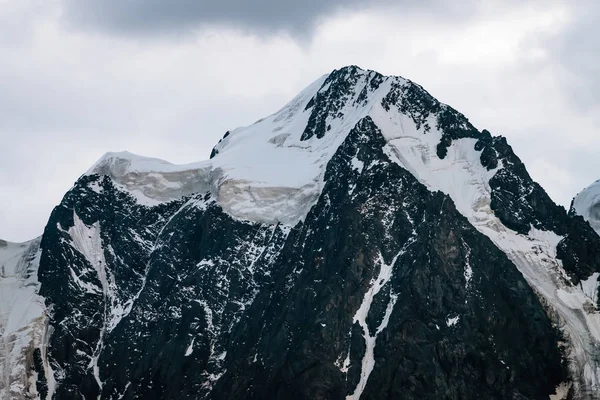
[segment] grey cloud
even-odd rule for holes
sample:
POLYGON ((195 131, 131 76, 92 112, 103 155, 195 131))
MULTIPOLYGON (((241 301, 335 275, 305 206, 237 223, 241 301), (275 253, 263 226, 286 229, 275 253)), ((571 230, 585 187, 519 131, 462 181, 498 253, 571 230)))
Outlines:
POLYGON ((94 28, 107 32, 119 34, 152 34, 179 33, 204 27, 210 27, 222 25, 258 33, 288 32, 297 35, 309 34, 322 17, 346 10, 356 10, 383 7, 401 7, 403 13, 420 11, 448 17, 466 16, 474 10, 473 1, 451 2, 439 0, 266 0, 170 0, 66 0, 65 22, 77 27, 94 28))
MULTIPOLYGON (((565 78, 554 70, 558 63, 580 82, 595 82, 594 69, 598 64, 593 52, 599 43, 591 22, 574 24, 542 47, 556 59, 543 60, 543 64, 508 66, 494 60, 454 57, 446 64, 440 56, 446 47, 463 38, 460 33, 488 17, 490 10, 477 22, 479 6, 489 0, 445 1, 374 0, 365 4, 356 0, 298 3, 259 1, 253 3, 229 0, 212 4, 182 0, 59 0, 46 3, 62 6, 62 15, 51 7, 41 11, 38 0, 0 3, 0 143, 0 239, 25 240, 41 233, 50 211, 74 180, 105 151, 127 150, 180 163, 204 159, 225 130, 249 123, 274 111, 314 78, 344 64, 356 64, 388 74, 401 74, 422 84, 434 95, 463 112, 478 126, 506 136, 538 180, 554 197, 565 205, 575 193, 600 176, 600 160, 596 155, 600 142, 590 131, 589 110, 583 113, 578 103, 564 101, 565 78), (350 27, 338 19, 331 29, 316 30, 310 44, 303 49, 287 39, 269 40, 231 32, 208 35, 188 35, 183 40, 165 41, 153 39, 217 24, 236 26, 263 34, 284 30, 305 36, 319 17, 333 15, 340 10, 383 7, 387 16, 350 27), (547 171, 547 166, 556 167, 557 174, 547 171), (368 24, 381 19, 382 26, 368 24), (547 90, 561 84, 561 90, 547 90)), ((463 55, 496 45, 482 40, 456 50, 463 55)), ((500 8, 512 10, 519 0, 496 0, 500 8)), ((529 0, 544 9, 546 1, 529 0)), ((587 10, 579 9, 582 22, 587 10)), ((593 97, 584 102, 593 105, 593 97)))
POLYGON ((183 31, 207 24, 227 24, 233 26, 270 31, 284 30, 302 31, 308 29, 318 16, 329 12, 342 5, 356 5, 360 1, 354 0, 346 2, 338 0, 328 1, 315 0, 295 1, 260 0, 255 1, 235 0, 208 1, 202 0, 176 0, 172 1, 154 0, 134 0, 130 1, 112 0, 67 0, 67 19, 75 23, 97 27, 110 31, 122 33, 142 33, 183 31))
POLYGON ((558 36, 551 38, 548 44, 551 55, 567 74, 564 81, 566 91, 571 94, 572 100, 580 107, 600 106, 600 54, 598 50, 600 46, 600 36, 598 26, 600 18, 600 3, 586 0, 579 2, 573 2, 571 21, 567 28, 558 36))

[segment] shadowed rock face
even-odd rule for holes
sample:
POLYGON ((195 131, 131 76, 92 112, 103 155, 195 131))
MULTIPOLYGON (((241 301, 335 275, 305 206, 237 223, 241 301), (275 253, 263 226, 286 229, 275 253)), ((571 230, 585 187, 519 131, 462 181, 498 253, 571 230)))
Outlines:
MULTIPOLYGON (((138 186, 166 184, 149 168, 143 180, 115 178, 113 164, 109 172, 97 168, 80 178, 53 213, 43 235, 39 279, 49 313, 49 366, 36 362, 38 374, 56 381, 38 380, 38 390, 59 399, 103 398, 252 399, 389 399, 547 399, 560 387, 561 397, 594 398, 596 391, 596 310, 600 239, 583 220, 556 206, 535 182, 505 140, 474 128, 463 115, 434 99, 417 84, 348 66, 319 81, 278 113, 250 127, 228 133, 215 148, 211 160, 202 164, 202 185, 152 204, 140 202, 138 186), (233 153, 245 157, 241 150, 264 149, 254 159, 281 170, 260 169, 261 180, 252 180, 235 169, 233 153), (277 185, 287 172, 294 184, 277 185), (311 170, 305 176, 297 172, 298 166, 311 170)), ((157 170, 193 170, 159 163, 157 170)))

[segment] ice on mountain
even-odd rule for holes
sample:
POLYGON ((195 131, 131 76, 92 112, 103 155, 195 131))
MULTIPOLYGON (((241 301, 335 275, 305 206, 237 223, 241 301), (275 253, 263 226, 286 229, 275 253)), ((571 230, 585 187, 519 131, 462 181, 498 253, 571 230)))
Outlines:
MULTIPOLYGON (((327 90, 328 86, 321 87, 328 76, 324 76, 309 86, 279 111, 249 126, 232 130, 215 148, 217 154, 209 160, 185 165, 175 165, 162 160, 138 156, 127 152, 107 153, 87 171, 87 175, 96 174, 109 175, 119 187, 128 192, 141 204, 150 206, 177 199, 190 194, 211 191, 225 211, 237 218, 264 223, 280 223, 292 225, 303 219, 318 198, 322 190, 325 166, 357 122, 369 114, 369 108, 357 102, 361 90, 354 91, 339 113, 342 117, 328 117, 329 133, 321 139, 314 137, 308 140, 301 140, 302 133, 307 125, 311 112, 307 105, 314 96, 327 90)), ((368 92, 365 102, 371 105, 380 102, 388 88, 384 84, 379 89, 368 92)), ((367 86, 373 72, 360 71, 357 86, 367 86)))

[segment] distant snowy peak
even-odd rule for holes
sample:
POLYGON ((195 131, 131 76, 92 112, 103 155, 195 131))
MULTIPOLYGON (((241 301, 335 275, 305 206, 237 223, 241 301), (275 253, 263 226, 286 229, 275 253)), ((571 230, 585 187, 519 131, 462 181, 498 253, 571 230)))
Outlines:
POLYGON ((581 216, 586 220, 587 220, 597 233, 600 234, 600 180, 598 180, 578 194, 574 199, 572 204, 571 211, 581 216))
POLYGON ((34 398, 36 394, 35 379, 31 374, 32 366, 31 349, 40 346, 43 338, 44 322, 44 306, 43 299, 37 295, 39 285, 37 274, 40 258, 40 247, 41 237, 24 243, 13 243, 0 240, 0 359, 6 367, 0 369, 0 398, 9 399, 34 398))
POLYGON ((25 278, 32 274, 31 268, 36 266, 33 259, 39 248, 41 237, 39 237, 30 241, 19 243, 8 242, 0 239, 0 268, 2 268, 0 272, 0 277, 14 277, 25 278))

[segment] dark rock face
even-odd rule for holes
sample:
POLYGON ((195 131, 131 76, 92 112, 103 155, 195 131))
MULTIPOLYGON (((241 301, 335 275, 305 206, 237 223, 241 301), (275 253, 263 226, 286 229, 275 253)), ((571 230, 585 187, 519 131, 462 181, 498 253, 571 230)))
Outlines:
MULTIPOLYGON (((41 246, 43 250, 38 275, 42 284, 40 294, 44 297, 51 312, 50 321, 53 331, 49 345, 59 385, 56 394, 56 398, 95 398, 99 390, 90 365, 92 359, 101 353, 102 345, 111 318, 110 309, 117 307, 126 308, 143 286, 149 254, 161 228, 178 208, 179 204, 170 204, 149 208, 138 205, 129 195, 117 189, 107 176, 83 176, 53 212, 44 233, 41 246), (99 223, 102 248, 91 248, 92 252, 102 252, 107 281, 112 285, 110 297, 103 289, 103 285, 95 268, 85 256, 69 245, 72 239, 67 231, 75 225, 75 218, 79 218, 87 226, 99 223)), ((93 240, 91 236, 83 239, 93 240)))
MULTIPOLYGON (((37 378, 36 387, 38 393, 41 399, 46 399, 48 394, 48 389, 46 380, 44 375, 40 374, 37 378)), ((33 355, 33 363, 35 371, 42 371, 44 370, 42 357, 40 348, 35 348, 33 355)))
POLYGON ((209 159, 211 159, 215 157, 219 152, 217 148, 219 144, 221 144, 225 138, 226 139, 230 134, 230 133, 228 130, 224 135, 222 139, 220 139, 216 146, 212 149, 210 154, 209 159))
MULTIPOLYGON (((340 118, 344 118, 341 110, 358 88, 356 87, 361 77, 361 70, 355 66, 350 66, 333 72, 326 79, 322 87, 327 89, 313 97, 306 106, 306 110, 311 110, 311 112, 308 123, 301 137, 301 140, 308 140, 314 136, 320 139, 324 137, 331 128, 327 123, 327 117, 340 118)), ((370 72, 363 87, 360 89, 360 93, 356 101, 364 105, 367 99, 368 92, 376 90, 383 81, 383 76, 375 72, 370 72)))
POLYGON ((229 335, 254 298, 276 273, 274 257, 283 244, 287 231, 277 226, 264 226, 236 221, 223 212, 207 195, 191 199, 164 228, 150 261, 146 285, 128 319, 120 324, 109 339, 105 356, 101 361, 101 371, 110 377, 105 387, 105 393, 113 395, 124 392, 129 397, 135 395, 150 398, 197 398, 211 391, 211 381, 224 372, 223 363, 231 345, 229 335))
MULTIPOLYGON (((293 227, 238 220, 225 212, 209 191, 157 206, 142 206, 105 176, 83 176, 53 212, 44 234, 39 275, 50 316, 52 332, 48 354, 57 382, 56 399, 298 399, 391 398, 414 399, 547 399, 560 383, 573 379, 558 343, 564 340, 536 295, 506 254, 468 222, 448 195, 431 190, 386 155, 384 137, 370 116, 364 118, 352 129, 326 166, 323 192, 304 220, 293 227), (74 229, 84 233, 85 243, 73 243, 74 229)), ((585 279, 600 266, 600 240, 582 218, 565 213, 531 178, 504 138, 474 128, 462 114, 434 99, 419 86, 412 83, 392 86, 380 105, 409 116, 419 129, 443 131, 436 155, 443 160, 454 140, 473 137, 483 166, 489 170, 503 166, 490 182, 492 211, 509 229, 526 234, 532 227, 553 231, 563 237, 556 251, 573 280, 585 279)), ((336 118, 352 94, 360 93, 355 102, 360 105, 385 79, 371 71, 363 81, 357 66, 333 72, 324 83, 323 88, 305 107, 311 113, 301 139, 322 138, 328 133, 328 120, 336 118)), ((38 381, 39 392, 46 393, 48 382, 38 381)))

